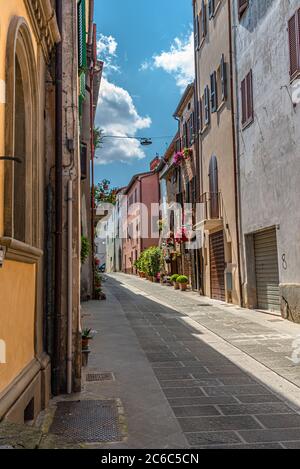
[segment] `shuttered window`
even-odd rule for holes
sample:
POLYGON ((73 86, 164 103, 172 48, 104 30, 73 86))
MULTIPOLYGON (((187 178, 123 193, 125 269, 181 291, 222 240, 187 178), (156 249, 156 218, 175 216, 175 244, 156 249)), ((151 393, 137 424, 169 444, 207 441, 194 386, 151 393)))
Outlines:
POLYGON ((216 72, 213 72, 213 75, 212 73, 210 78, 211 86, 211 112, 213 113, 217 111, 218 105, 217 86, 217 77, 216 72))
POLYGON ((207 34, 207 10, 206 5, 204 0, 202 0, 201 18, 201 37, 204 38, 207 34))
POLYGON ((222 97, 222 101, 226 101, 227 97, 227 65, 225 61, 224 55, 223 53, 221 60, 221 70, 220 68, 221 74, 221 81, 222 97))
POLYGON ((78 3, 78 67, 80 72, 87 70, 87 55, 86 32, 86 0, 80 0, 78 3))
POLYGON ((204 121, 206 125, 209 125, 210 121, 210 110, 209 93, 209 88, 210 87, 206 86, 204 94, 204 121))
POLYGON ((238 2, 238 8, 239 18, 241 18, 241 17, 244 13, 248 7, 249 5, 249 0, 237 0, 238 2))
POLYGON ((242 113, 242 122, 243 128, 247 126, 252 122, 254 117, 253 100, 253 86, 252 69, 242 82, 241 87, 241 91, 242 113))
POLYGON ((200 43, 200 22, 199 15, 195 15, 194 23, 194 27, 195 43, 195 48, 197 49, 199 47, 200 43))
POLYGON ((215 10, 215 0, 209 0, 208 3, 208 7, 209 19, 213 18, 215 10))
POLYGON ((292 17, 288 22, 289 40, 290 62, 290 75, 291 79, 295 78, 300 72, 300 8, 292 17))

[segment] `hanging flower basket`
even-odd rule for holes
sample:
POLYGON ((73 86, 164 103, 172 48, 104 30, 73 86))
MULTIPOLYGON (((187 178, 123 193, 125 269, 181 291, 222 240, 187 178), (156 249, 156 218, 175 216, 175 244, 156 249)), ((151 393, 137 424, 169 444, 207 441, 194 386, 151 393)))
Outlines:
POLYGON ((185 227, 181 228, 183 229, 178 230, 178 231, 175 236, 175 242, 178 244, 182 244, 188 242, 189 240, 187 235, 187 231, 185 227))

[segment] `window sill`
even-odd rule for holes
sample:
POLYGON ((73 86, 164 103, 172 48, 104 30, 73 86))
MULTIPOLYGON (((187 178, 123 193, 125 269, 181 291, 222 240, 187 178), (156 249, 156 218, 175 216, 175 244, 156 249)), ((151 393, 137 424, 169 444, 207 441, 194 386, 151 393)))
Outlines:
POLYGON ((219 106, 217 110, 217 113, 220 113, 222 111, 226 104, 226 100, 223 100, 219 106))
POLYGON ((205 134, 209 127, 209 124, 206 124, 203 128, 202 130, 201 128, 200 135, 201 135, 205 134))
POLYGON ((39 249, 14 239, 12 238, 4 237, 0 239, 0 245, 6 248, 6 252, 5 259, 10 260, 31 264, 37 264, 40 259, 43 255, 43 251, 39 249))
POLYGON ((249 121, 248 121, 244 124, 242 124, 242 131, 244 131, 254 123, 254 118, 253 118, 249 121))
POLYGON ((300 70, 298 70, 298 71, 294 73, 294 75, 290 77, 290 84, 291 84, 295 81, 300 78, 300 70))

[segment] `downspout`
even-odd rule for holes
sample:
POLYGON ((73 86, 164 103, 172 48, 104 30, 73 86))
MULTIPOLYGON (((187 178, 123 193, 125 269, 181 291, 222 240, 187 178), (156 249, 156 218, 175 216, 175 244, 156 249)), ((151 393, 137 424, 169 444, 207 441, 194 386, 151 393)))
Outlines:
MULTIPOLYGON (((62 182, 63 163, 62 142, 62 123, 63 119, 62 112, 62 96, 63 92, 62 87, 62 41, 56 47, 56 95, 55 100, 56 126, 55 163, 55 254, 55 302, 54 325, 53 369, 53 375, 52 390, 54 395, 60 394, 61 378, 61 318, 62 296, 62 203, 63 199, 62 182)), ((62 0, 56 0, 56 10, 57 22, 59 30, 62 36, 62 0)))
POLYGON ((229 29, 229 44, 230 66, 230 76, 231 98, 231 106, 232 110, 231 114, 232 118, 232 126, 233 148, 234 177, 235 205, 236 230, 237 246, 238 268, 239 286, 240 306, 244 305, 243 304, 242 286, 241 271, 241 264, 240 241, 240 233, 239 229, 240 223, 239 196, 238 188, 239 186, 238 181, 240 181, 240 176, 238 168, 238 159, 237 142, 235 118, 234 86, 233 67, 233 57, 232 34, 233 30, 232 26, 231 7, 231 0, 228 0, 229 29))
POLYGON ((73 270, 72 266, 73 262, 72 248, 73 232, 72 228, 73 226, 73 187, 72 178, 68 182, 68 195, 67 199, 68 215, 68 239, 67 243, 68 271, 68 297, 67 301, 68 307, 68 315, 67 335, 68 339, 67 348, 67 394, 72 394, 72 360, 73 356, 72 352, 73 346, 73 312, 72 308, 73 304, 73 300, 72 296, 73 292, 72 284, 73 280, 73 270))

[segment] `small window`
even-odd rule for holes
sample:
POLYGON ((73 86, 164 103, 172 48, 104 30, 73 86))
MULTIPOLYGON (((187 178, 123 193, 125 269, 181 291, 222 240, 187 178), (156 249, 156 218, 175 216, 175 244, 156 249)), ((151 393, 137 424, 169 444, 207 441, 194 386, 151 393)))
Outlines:
POLYGON ((221 60, 220 70, 221 76, 221 91, 222 101, 226 101, 227 97, 227 64, 226 64, 224 55, 223 53, 221 60))
POLYGON ((210 87, 206 86, 204 94, 204 121, 206 125, 209 125, 210 121, 210 111, 209 88, 210 87))
POLYGON ((211 112, 213 113, 217 111, 218 105, 217 86, 217 76, 216 72, 213 72, 211 75, 210 79, 211 85, 211 112))
POLYGON ((253 120, 254 116, 253 101, 253 84, 252 69, 242 82, 241 87, 242 114, 242 124, 243 128, 247 127, 253 120))
POLYGON ((200 44, 201 42, 201 41, 207 34, 207 8, 205 2, 205 0, 202 0, 202 4, 199 22, 200 44))
POLYGON ((290 76, 292 80, 299 75, 300 71, 300 8, 292 17, 288 22, 289 40, 290 62, 290 76))
POLYGON ((249 0, 237 0, 238 2, 238 8, 239 18, 241 18, 244 13, 247 9, 249 5, 249 0))
POLYGON ((215 0, 209 0, 208 3, 208 9, 209 19, 212 19, 214 15, 215 9, 215 0))

